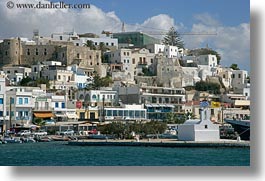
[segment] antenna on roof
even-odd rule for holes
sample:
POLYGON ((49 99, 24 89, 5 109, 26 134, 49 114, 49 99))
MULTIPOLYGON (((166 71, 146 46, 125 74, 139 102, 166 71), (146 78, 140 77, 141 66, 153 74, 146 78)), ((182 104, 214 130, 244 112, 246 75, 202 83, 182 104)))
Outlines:
POLYGON ((123 21, 122 26, 122 32, 125 32, 125 25, 123 21))

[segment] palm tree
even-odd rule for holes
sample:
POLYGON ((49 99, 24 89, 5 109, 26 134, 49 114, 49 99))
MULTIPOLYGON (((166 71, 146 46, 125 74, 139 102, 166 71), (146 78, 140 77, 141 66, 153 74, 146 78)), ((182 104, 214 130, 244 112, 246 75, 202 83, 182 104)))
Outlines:
POLYGON ((84 46, 88 47, 92 50, 96 50, 96 48, 93 41, 91 40, 87 40, 86 44, 85 42, 84 45, 84 46))
POLYGON ((33 124, 34 124, 40 127, 44 126, 46 124, 44 120, 41 118, 37 118, 33 120, 33 124))
POLYGON ((180 34, 176 31, 174 27, 171 27, 170 29, 165 36, 163 42, 166 45, 177 46, 179 48, 184 48, 184 43, 181 37, 180 38, 180 34))

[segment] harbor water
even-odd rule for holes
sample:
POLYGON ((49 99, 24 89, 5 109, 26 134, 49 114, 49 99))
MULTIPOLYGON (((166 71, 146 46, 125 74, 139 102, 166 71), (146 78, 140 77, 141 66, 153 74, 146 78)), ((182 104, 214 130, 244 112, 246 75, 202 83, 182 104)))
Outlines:
POLYGON ((6 144, 0 145, 0 153, 1 157, 0 162, 0 166, 250 166, 250 148, 231 148, 227 147, 215 148, 175 148, 153 147, 138 147, 116 146, 71 146, 67 145, 67 142, 51 142, 45 143, 41 142, 37 143, 13 144, 6 144))

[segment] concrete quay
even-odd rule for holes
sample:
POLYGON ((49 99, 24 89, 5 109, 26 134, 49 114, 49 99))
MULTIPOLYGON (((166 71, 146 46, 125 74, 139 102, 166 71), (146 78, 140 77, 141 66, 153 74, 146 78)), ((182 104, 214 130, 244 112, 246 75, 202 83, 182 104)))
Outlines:
POLYGON ((225 140, 223 140, 212 142, 207 142, 185 141, 181 141, 165 139, 160 139, 158 140, 141 140, 138 142, 134 140, 88 140, 70 141, 69 140, 68 145, 75 146, 134 146, 155 147, 209 147, 239 147, 250 148, 250 142, 248 141, 225 140))

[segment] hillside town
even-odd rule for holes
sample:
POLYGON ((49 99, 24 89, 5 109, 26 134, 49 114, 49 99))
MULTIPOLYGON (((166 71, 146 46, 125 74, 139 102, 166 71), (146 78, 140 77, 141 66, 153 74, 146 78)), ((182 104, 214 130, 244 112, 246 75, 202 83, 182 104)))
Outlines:
POLYGON ((38 30, 34 30, 32 39, 17 37, 0 40, 0 132, 6 132, 16 128, 28 128, 32 129, 37 126, 45 126, 48 131, 58 131, 72 129, 76 132, 87 131, 94 126, 104 125, 116 122, 140 122, 147 123, 151 121, 165 122, 169 126, 183 123, 189 119, 200 119, 200 103, 206 100, 209 104, 209 118, 213 124, 223 124, 225 118, 238 119, 250 119, 250 77, 247 70, 240 70, 236 64, 231 59, 231 66, 225 67, 221 66, 222 61, 219 54, 207 46, 192 50, 184 48, 183 44, 176 45, 167 41, 163 41, 143 32, 127 32, 123 31, 118 33, 103 31, 101 35, 91 33, 79 34, 75 31, 69 32, 53 33, 48 37, 41 36, 38 30))

